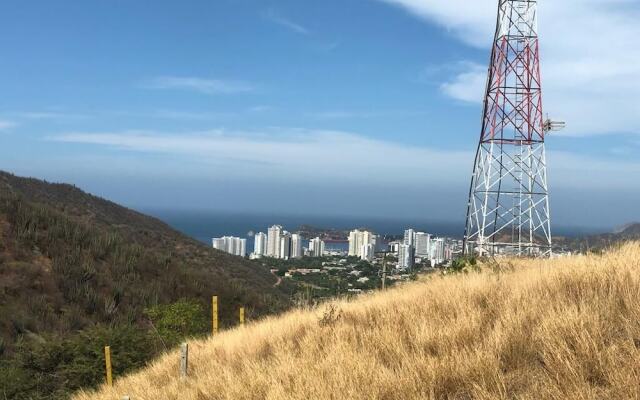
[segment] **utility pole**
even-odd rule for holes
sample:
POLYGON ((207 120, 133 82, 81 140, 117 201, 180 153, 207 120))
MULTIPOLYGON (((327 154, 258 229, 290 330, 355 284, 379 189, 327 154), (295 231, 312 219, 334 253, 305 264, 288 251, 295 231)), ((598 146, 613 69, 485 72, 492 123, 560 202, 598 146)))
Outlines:
POLYGON ((386 288, 386 276, 387 270, 386 272, 387 262, 387 252, 385 252, 383 258, 383 265, 382 284, 382 290, 384 291, 386 288))

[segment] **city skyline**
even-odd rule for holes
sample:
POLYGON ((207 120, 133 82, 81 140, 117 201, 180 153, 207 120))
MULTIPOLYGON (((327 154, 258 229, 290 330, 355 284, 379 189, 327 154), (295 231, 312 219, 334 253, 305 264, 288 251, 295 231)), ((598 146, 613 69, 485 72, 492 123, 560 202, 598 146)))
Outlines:
POLYGON ((442 266, 444 262, 449 262, 462 253, 462 243, 461 239, 438 237, 429 233, 417 231, 412 228, 405 229, 400 240, 386 239, 372 231, 363 229, 355 229, 350 231, 346 237, 340 240, 334 237, 329 240, 347 242, 347 248, 327 250, 323 234, 312 239, 306 238, 299 232, 293 233, 288 231, 281 225, 276 224, 267 227, 267 233, 259 232, 248 236, 253 236, 253 251, 248 252, 247 243, 247 238, 228 236, 212 239, 213 248, 237 256, 258 260, 266 257, 271 259, 292 260, 308 257, 314 258, 327 256, 332 257, 354 257, 370 263, 376 259, 385 258, 387 254, 394 254, 396 258, 396 265, 399 270, 412 271, 417 264, 427 260, 430 267, 442 266))
MULTIPOLYGON (((392 210, 399 217, 436 215, 440 220, 463 221, 471 166, 479 132, 480 104, 496 7, 495 1, 482 0, 469 5, 461 0, 443 2, 412 0, 322 2, 311 6, 285 0, 267 6, 258 1, 193 1, 187 6, 166 1, 125 5, 23 2, 7 5, 0 30, 5 52, 0 77, 5 95, 0 105, 0 169, 53 181, 73 183, 89 191, 137 209, 172 208, 220 210, 355 215, 376 215, 392 210), (146 19, 144 31, 135 22, 146 19), (355 26, 349 15, 360 15, 355 26)), ((567 130, 550 136, 548 145, 552 215, 557 225, 614 227, 637 220, 635 206, 640 200, 640 188, 628 185, 626 177, 640 174, 636 102, 629 96, 640 75, 640 52, 629 40, 638 34, 639 5, 628 2, 608 2, 595 5, 590 0, 570 0, 562 2, 540 1, 545 113, 568 122, 567 130), (599 28, 576 32, 554 21, 569 17, 579 25, 599 28), (611 63, 614 54, 626 54, 622 62, 611 63)))

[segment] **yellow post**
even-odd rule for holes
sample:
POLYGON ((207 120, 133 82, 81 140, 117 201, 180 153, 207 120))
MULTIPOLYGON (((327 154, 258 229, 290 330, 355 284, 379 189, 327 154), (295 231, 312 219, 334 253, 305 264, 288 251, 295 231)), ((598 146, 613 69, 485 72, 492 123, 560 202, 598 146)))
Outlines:
POLYGON ((112 374, 111 357, 110 346, 105 346, 104 353, 105 351, 105 355, 106 377, 106 382, 108 386, 112 386, 113 384, 112 378, 112 374))
POLYGON ((212 300, 212 334, 214 335, 218 333, 218 297, 213 295, 212 300))
POLYGON ((240 307, 239 315, 240 325, 244 325, 245 321, 245 311, 244 307, 240 307))

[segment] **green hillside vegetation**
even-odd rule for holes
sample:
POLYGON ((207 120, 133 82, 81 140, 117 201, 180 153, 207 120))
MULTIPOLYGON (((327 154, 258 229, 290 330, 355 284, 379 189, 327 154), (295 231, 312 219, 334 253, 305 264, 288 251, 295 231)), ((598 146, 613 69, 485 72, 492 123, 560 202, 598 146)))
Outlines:
POLYGON ((210 331, 211 295, 219 295, 221 327, 234 326, 239 305, 246 306, 249 318, 255 318, 289 308, 288 285, 272 286, 276 280, 267 268, 209 248, 175 231, 160 221, 83 192, 73 186, 17 177, 0 171, 0 399, 63 399, 79 387, 91 387, 103 381, 103 345, 110 344, 114 352, 114 373, 118 375, 143 366, 148 360, 173 346, 187 336, 205 335, 210 331))

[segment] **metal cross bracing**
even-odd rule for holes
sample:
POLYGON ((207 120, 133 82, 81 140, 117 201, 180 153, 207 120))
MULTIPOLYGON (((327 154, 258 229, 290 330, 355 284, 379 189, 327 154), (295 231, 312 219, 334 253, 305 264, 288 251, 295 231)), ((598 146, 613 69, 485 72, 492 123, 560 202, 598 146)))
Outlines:
POLYGON ((550 217, 544 141, 546 132, 543 118, 538 36, 537 31, 537 0, 500 0, 498 6, 498 17, 486 88, 481 134, 470 187, 465 234, 464 252, 485 255, 504 254, 520 256, 543 256, 551 254, 551 221, 550 217))

